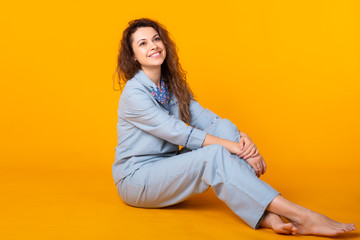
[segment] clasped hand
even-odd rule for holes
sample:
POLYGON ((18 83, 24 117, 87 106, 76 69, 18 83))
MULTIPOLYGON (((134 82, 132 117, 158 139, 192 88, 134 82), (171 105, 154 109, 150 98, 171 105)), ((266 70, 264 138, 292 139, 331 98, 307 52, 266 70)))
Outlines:
POLYGON ((262 156, 260 155, 258 150, 256 146, 246 134, 242 133, 241 132, 241 137, 239 141, 240 147, 240 152, 237 153, 237 157, 238 156, 248 162, 253 169, 254 169, 257 176, 260 177, 260 175, 264 174, 266 170, 266 164, 262 156))

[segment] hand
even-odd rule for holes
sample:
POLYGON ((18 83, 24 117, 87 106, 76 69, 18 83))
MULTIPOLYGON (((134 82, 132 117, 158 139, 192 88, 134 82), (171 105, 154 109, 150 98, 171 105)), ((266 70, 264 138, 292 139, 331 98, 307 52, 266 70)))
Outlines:
POLYGON ((260 177, 260 175, 264 174, 266 170, 267 166, 262 156, 260 154, 254 157, 249 158, 246 160, 255 171, 257 177, 260 177))
POLYGON ((241 133, 241 137, 239 141, 240 147, 240 152, 236 154, 245 160, 246 160, 251 157, 254 157, 260 154, 256 146, 251 140, 245 133, 241 133))

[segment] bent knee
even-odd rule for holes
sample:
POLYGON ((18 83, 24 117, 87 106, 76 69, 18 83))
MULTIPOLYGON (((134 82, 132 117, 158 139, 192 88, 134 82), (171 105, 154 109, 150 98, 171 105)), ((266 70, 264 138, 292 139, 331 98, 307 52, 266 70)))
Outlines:
POLYGON ((240 138, 239 132, 237 128, 230 120, 226 119, 219 119, 219 120, 215 122, 213 126, 212 126, 208 129, 209 131, 208 133, 218 137, 232 141, 239 141, 239 136, 240 138))

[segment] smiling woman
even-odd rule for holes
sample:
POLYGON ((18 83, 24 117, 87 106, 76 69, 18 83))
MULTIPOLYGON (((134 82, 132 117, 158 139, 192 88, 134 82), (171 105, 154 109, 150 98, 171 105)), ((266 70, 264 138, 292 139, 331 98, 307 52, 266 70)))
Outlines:
MULTIPOLYGON (((152 72, 152 69, 160 69, 161 66, 166 56, 166 50, 163 43, 160 38, 159 34, 151 27, 144 27, 139 29, 133 34, 132 38, 132 47, 134 54, 134 60, 139 62, 144 72, 152 72)), ((160 88, 160 79, 157 79, 156 83, 160 88)))
POLYGON ((179 62, 175 43, 171 40, 165 27, 158 23, 147 19, 143 19, 130 22, 130 27, 124 30, 119 51, 117 72, 118 76, 118 83, 121 87, 121 79, 125 82, 133 78, 140 69, 146 73, 158 87, 160 80, 160 73, 163 77, 164 83, 173 94, 177 100, 179 109, 179 116, 184 122, 189 123, 190 119, 190 113, 189 106, 191 99, 192 93, 186 81, 186 75, 179 62), (148 57, 156 52, 160 52, 160 57, 155 56, 148 57))
POLYGON ((113 165, 113 177, 119 194, 124 202, 132 206, 147 208, 157 208, 173 205, 205 191, 211 186, 217 196, 222 200, 240 217, 250 226, 255 229, 259 227, 270 228, 280 234, 307 234, 333 236, 355 230, 354 224, 345 224, 332 220, 325 216, 293 203, 281 196, 276 190, 260 179, 266 170, 266 164, 256 146, 246 134, 240 131, 231 121, 221 118, 195 101, 179 61, 174 43, 170 38, 165 27, 150 19, 139 19, 130 22, 128 27, 124 31, 118 58, 118 84, 125 83, 119 102, 118 135, 115 161, 113 165), (284 223, 281 217, 285 218, 290 222, 284 223), (184 147, 179 152, 179 145, 184 147))

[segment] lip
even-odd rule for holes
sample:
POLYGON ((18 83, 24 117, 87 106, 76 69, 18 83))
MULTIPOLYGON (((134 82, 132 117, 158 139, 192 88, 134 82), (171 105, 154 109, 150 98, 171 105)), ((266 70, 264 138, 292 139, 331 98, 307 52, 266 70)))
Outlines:
POLYGON ((162 51, 157 51, 149 55, 149 57, 154 57, 152 56, 158 53, 160 54, 157 56, 156 57, 160 56, 161 52, 162 51))

